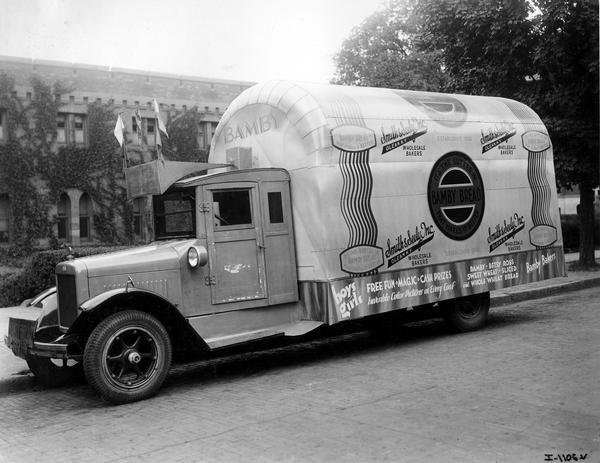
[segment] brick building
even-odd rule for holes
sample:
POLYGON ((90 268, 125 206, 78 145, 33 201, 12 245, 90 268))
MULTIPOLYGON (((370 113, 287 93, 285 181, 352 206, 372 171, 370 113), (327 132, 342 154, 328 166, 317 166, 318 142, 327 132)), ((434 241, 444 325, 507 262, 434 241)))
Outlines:
MULTIPOLYGON (((57 104, 56 125, 52 138, 51 153, 56 155, 63 146, 86 147, 89 143, 89 113, 91 104, 105 104, 116 113, 121 113, 129 136, 128 149, 131 162, 145 161, 155 155, 156 123, 152 102, 154 98, 160 103, 161 119, 168 120, 193 109, 195 116, 192 130, 199 149, 207 152, 217 124, 223 112, 231 101, 253 83, 158 73, 106 67, 0 56, 0 73, 14 82, 9 97, 18 100, 21 106, 27 108, 36 97, 31 83, 33 77, 52 84, 59 82, 67 92, 51 95, 57 104), (141 125, 133 115, 136 109, 141 117, 141 125)), ((51 235, 60 240, 76 245, 99 240, 93 223, 97 206, 87 191, 67 185, 60 193, 56 204, 49 204, 47 213, 51 223, 51 235)), ((7 186, 0 184, 0 246, 10 245, 14 240, 12 193, 7 186)), ((135 240, 147 241, 151 234, 151 202, 143 198, 132 203, 135 240)), ((0 100, 0 146, 9 140, 9 110, 6 97, 0 100)), ((31 178, 32 182, 40 192, 45 193, 49 185, 40 178, 31 178)), ((33 127, 36 121, 29 120, 29 125, 33 127)), ((114 155, 119 155, 118 146, 114 155)))

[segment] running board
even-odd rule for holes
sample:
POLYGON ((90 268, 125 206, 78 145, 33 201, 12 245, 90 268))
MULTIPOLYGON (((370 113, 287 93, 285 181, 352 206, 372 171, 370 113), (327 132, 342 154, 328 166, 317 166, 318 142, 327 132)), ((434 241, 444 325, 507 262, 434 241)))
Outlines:
POLYGON ((324 325, 323 322, 305 320, 266 329, 252 331, 207 339, 205 339, 206 344, 212 349, 217 349, 247 342, 286 336, 292 337, 304 335, 324 325))
POLYGON ((252 341, 283 336, 284 334, 282 331, 274 329, 267 329, 263 330, 248 332, 208 339, 205 339, 206 344, 212 349, 216 349, 252 341))

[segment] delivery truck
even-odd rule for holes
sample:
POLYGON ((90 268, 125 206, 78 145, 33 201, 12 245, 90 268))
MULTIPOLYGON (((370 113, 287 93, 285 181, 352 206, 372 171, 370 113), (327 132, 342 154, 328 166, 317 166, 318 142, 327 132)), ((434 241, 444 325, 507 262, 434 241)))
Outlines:
POLYGON ((491 291, 565 275, 565 269, 551 143, 546 128, 534 111, 519 102, 502 98, 273 81, 251 87, 234 100, 221 119, 211 145, 209 163, 187 163, 158 159, 125 170, 129 197, 152 196, 155 240, 149 245, 115 253, 64 261, 55 267, 58 299, 55 318, 42 313, 37 321, 11 319, 7 341, 16 355, 24 357, 43 382, 56 383, 83 369, 87 381, 104 398, 117 404, 147 398, 158 391, 168 372, 175 350, 203 353, 274 337, 300 336, 331 325, 422 307, 437 308, 455 330, 468 331, 480 328, 487 319, 491 291))

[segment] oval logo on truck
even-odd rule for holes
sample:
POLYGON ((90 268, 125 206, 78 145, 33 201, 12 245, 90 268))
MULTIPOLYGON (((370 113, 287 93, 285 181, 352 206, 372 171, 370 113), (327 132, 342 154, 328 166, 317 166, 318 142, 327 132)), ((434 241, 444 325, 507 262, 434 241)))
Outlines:
POLYGON ((550 147, 550 141, 548 135, 542 132, 536 131, 527 131, 522 136, 522 140, 524 148, 528 151, 533 153, 542 152, 546 150, 550 147))
POLYGON ((372 130, 365 127, 350 125, 342 125, 332 129, 330 132, 333 146, 343 151, 350 152, 359 152, 368 150, 376 146, 375 134, 372 130))
POLYGON ((482 221, 485 203, 485 198, 482 178, 474 162, 465 153, 453 152, 445 155, 434 164, 428 181, 428 201, 431 214, 435 223, 444 235, 454 240, 465 240, 474 234, 482 221))

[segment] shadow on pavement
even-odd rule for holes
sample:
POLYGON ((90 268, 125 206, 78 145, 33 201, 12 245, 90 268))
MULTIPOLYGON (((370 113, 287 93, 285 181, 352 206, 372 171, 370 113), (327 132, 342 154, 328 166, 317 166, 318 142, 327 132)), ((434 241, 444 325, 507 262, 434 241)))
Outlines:
MULTIPOLYGON (((456 336, 476 336, 491 330, 509 329, 518 324, 535 322, 541 318, 553 317, 551 312, 493 309, 490 313, 487 326, 478 332, 459 334, 452 334, 440 318, 427 319, 404 323, 391 316, 372 321, 366 326, 362 324, 346 327, 333 327, 326 333, 296 341, 280 340, 264 341, 254 345, 254 350, 247 351, 248 346, 228 350, 204 359, 173 366, 163 388, 175 391, 181 387, 208 384, 256 375, 262 375, 278 369, 292 368, 310 364, 316 364, 354 356, 368 355, 392 348, 402 349, 415 346, 421 343, 439 341, 456 336)), ((90 409, 110 405, 96 395, 89 387, 82 385, 82 381, 58 388, 50 389, 39 385, 31 373, 23 377, 28 383, 26 390, 40 394, 56 392, 62 397, 62 410, 68 401, 68 408, 90 409)), ((0 397, 12 393, 23 392, 24 386, 12 388, 8 385, 5 389, 0 383, 0 397)), ((36 399, 37 407, 46 402, 36 399)))
POLYGON ((259 350, 241 353, 235 353, 220 357, 174 366, 163 387, 174 389, 194 383, 205 384, 265 373, 278 369, 325 362, 338 359, 371 354, 391 348, 406 348, 426 342, 430 342, 456 336, 475 336, 488 330, 499 330, 523 323, 533 322, 548 314, 523 311, 516 312, 490 312, 488 326, 478 332, 461 334, 453 334, 441 319, 432 319, 414 322, 403 325, 389 323, 359 331, 338 334, 331 337, 323 337, 285 345, 265 345, 259 350))

